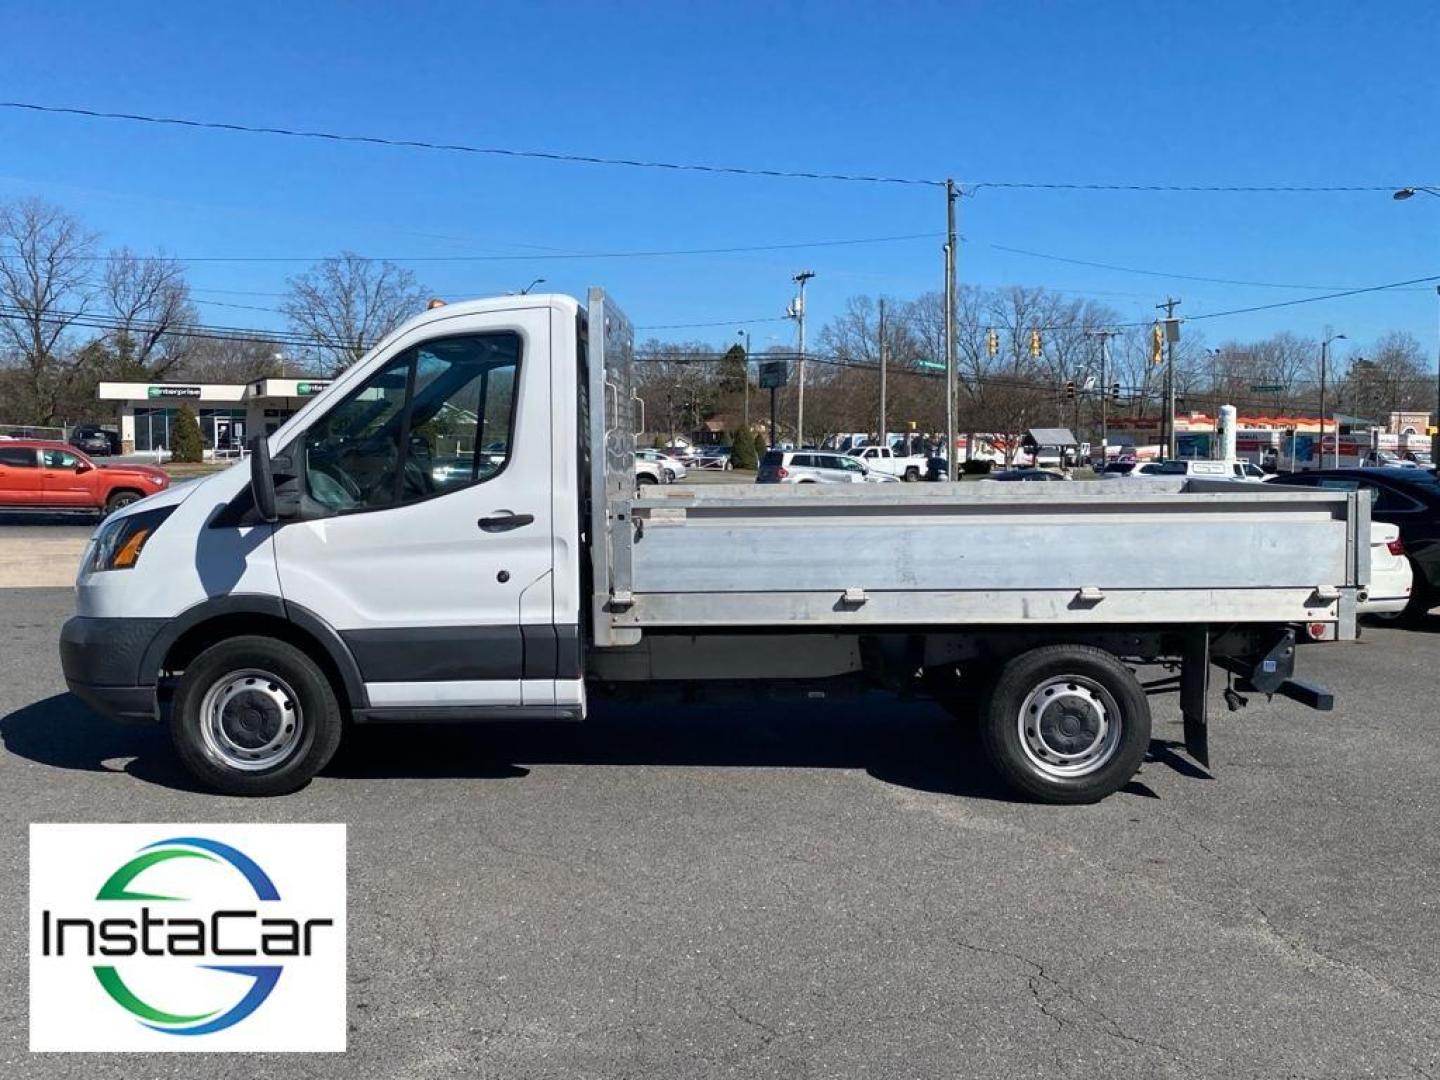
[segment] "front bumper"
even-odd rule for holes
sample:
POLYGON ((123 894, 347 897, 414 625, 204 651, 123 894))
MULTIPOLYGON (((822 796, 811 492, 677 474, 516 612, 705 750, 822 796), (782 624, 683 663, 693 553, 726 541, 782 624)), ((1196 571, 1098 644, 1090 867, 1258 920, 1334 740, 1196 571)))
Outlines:
POLYGON ((131 721, 152 721, 157 719, 155 692, 156 672, 141 672, 143 658, 148 647, 169 620, 163 619, 76 617, 67 620, 62 627, 59 644, 62 670, 70 691, 99 713, 113 719, 131 721))

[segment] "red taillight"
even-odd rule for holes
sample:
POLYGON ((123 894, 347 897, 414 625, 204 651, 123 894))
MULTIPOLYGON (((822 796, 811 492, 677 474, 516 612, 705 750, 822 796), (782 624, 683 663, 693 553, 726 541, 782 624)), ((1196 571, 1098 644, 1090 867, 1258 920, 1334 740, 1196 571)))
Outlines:
POLYGON ((1329 624, 1316 622, 1313 622, 1308 625, 1307 630, 1310 637, 1315 640, 1325 640, 1328 636, 1329 624))
POLYGON ((778 479, 783 479, 787 478, 789 474, 787 469, 781 467, 776 470, 776 475, 778 479))
POLYGON ((1404 552, 1403 542, 1398 537, 1387 542, 1387 548, 1389 553, 1395 556, 1402 556, 1404 552))

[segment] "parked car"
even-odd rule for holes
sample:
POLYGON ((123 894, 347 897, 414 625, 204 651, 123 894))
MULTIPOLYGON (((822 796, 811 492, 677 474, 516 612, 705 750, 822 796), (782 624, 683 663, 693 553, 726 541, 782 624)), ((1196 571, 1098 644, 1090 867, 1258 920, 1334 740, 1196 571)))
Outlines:
POLYGON ((1362 463, 1364 467, 1381 468, 1393 468, 1414 469, 1420 467, 1415 460, 1406 458, 1393 451, 1380 449, 1367 452, 1362 463))
POLYGON ((905 454, 902 449, 897 450, 887 446, 867 445, 850 449, 849 454, 860 460, 869 470, 890 475, 908 482, 919 481, 927 470, 927 459, 924 454, 910 455, 905 454))
POLYGON ((667 475, 668 482, 674 482, 685 478, 689 469, 680 460, 661 451, 653 449, 639 449, 635 451, 637 459, 650 462, 659 466, 667 475))
POLYGON ((78 425, 71 433, 67 443, 87 454, 101 457, 119 453, 119 433, 110 432, 97 425, 78 425))
POLYGON ((645 460, 637 455, 634 465, 637 486, 664 484, 670 482, 667 471, 656 462, 645 460))
POLYGON ((1369 586, 1357 600, 1357 613, 1384 619, 1393 619, 1402 615, 1408 605, 1413 589, 1414 573, 1405 553, 1398 526, 1381 522, 1371 521, 1371 577, 1369 586))
POLYGON ((1431 452, 1423 450, 1406 450, 1401 453, 1401 458, 1414 464, 1418 467, 1425 469, 1434 469, 1434 464, 1431 452))
POLYGON ((732 469, 731 459, 732 447, 728 446, 702 446, 696 448, 691 464, 698 469, 705 469, 728 470, 732 469))
POLYGON ((1021 467, 992 473, 982 479, 981 483, 1010 482, 1048 482, 1055 481, 1070 482, 1070 477, 1058 472, 1047 469, 1028 467, 1021 467))
POLYGON ((83 453, 64 443, 53 441, 11 439, 0 447, 0 507, 5 509, 96 512, 108 514, 168 487, 171 479, 162 469, 146 465, 97 465, 83 453))
POLYGON ((1148 477, 1183 476, 1211 479, 1226 479, 1249 482, 1262 482, 1267 475, 1259 466, 1243 460, 1219 461, 1204 459, 1163 459, 1150 462, 1114 462, 1107 464, 1100 474, 1101 479, 1136 479, 1148 477))
POLYGON ((1440 478, 1424 469, 1346 468, 1287 474, 1271 478, 1268 483, 1291 486, 1354 490, 1361 489, 1373 491, 1372 520, 1398 526, 1404 553, 1413 571, 1412 591, 1402 615, 1414 622, 1440 602, 1440 478))
POLYGON ((757 474, 756 483, 786 483, 791 484, 889 482, 898 482, 897 478, 870 470, 858 459, 850 455, 831 451, 792 451, 770 450, 762 457, 757 474))

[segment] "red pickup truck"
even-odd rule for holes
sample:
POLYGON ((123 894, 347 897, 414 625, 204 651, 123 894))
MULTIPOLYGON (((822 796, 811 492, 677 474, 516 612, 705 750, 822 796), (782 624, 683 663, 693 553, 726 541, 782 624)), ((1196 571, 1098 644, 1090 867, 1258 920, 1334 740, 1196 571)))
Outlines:
POLYGON ((107 514, 170 486, 169 475, 159 468, 136 464, 98 465, 84 454, 64 443, 38 440, 0 440, 0 509, 86 511, 107 514))

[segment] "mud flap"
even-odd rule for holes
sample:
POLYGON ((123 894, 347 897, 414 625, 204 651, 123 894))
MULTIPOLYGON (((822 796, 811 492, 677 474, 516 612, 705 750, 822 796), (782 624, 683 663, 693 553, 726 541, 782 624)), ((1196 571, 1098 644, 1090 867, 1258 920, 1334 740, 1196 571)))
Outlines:
POLYGON ((1183 721, 1185 749, 1191 758, 1209 770, 1208 735, 1208 691, 1210 667, 1209 645, 1210 639, 1208 626, 1188 629, 1184 635, 1181 654, 1180 702, 1183 721))

